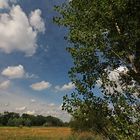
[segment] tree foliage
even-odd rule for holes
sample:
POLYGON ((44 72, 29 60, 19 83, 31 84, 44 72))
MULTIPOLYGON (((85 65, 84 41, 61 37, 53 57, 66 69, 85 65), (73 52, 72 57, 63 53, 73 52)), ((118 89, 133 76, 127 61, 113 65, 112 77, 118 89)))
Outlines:
POLYGON ((44 124, 49 123, 50 125, 48 126, 61 126, 65 125, 60 119, 52 116, 49 116, 45 117, 47 116, 37 115, 37 116, 26 114, 19 115, 18 113, 10 112, 5 112, 1 114, 0 115, 0 125, 3 126, 47 126, 44 124))
POLYGON ((101 0, 103 1, 95 0, 72 0, 54 8, 59 12, 60 15, 54 19, 57 24, 67 27, 69 32, 67 38, 67 40, 71 43, 73 47, 68 47, 67 49, 70 53, 73 59, 74 65, 69 72, 69 75, 76 88, 69 98, 68 94, 64 98, 63 109, 68 111, 73 116, 74 120, 79 121, 83 127, 87 125, 83 123, 89 121, 88 129, 98 132, 102 132, 102 134, 111 139, 138 139, 140 136, 140 128, 138 127, 140 124, 140 113, 139 109, 140 105, 140 34, 140 4, 139 0, 101 0), (102 95, 96 95, 93 88, 97 87, 101 89, 102 95), (116 76, 113 78, 112 72, 116 76))

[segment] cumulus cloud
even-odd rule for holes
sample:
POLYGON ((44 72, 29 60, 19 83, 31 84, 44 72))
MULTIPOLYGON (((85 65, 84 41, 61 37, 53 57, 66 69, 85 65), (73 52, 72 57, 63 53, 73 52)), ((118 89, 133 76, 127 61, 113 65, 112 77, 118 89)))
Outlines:
POLYGON ((51 107, 55 107, 55 104, 54 103, 50 103, 49 106, 51 107))
POLYGON ((27 107, 25 106, 17 108, 16 107, 16 111, 23 111, 27 109, 27 107))
POLYGON ((13 4, 17 3, 17 0, 0 0, 0 9, 9 9, 10 8, 9 3, 13 4))
POLYGON ((39 78, 37 75, 33 74, 26 73, 25 76, 25 78, 30 79, 34 78, 35 79, 39 78))
POLYGON ((9 8, 9 5, 7 0, 0 0, 0 9, 7 8, 9 8))
POLYGON ((34 95, 26 94, 25 96, 25 92, 28 93, 28 91, 23 90, 25 89, 21 89, 17 87, 12 91, 13 92, 9 91, 1 90, 0 95, 0 112, 8 111, 11 112, 16 112, 21 114, 25 113, 37 115, 41 115, 48 116, 48 115, 55 116, 63 120, 64 121, 69 121, 71 117, 67 112, 63 111, 62 110, 59 103, 55 104, 55 102, 51 102, 48 100, 46 100, 39 98, 34 97, 34 95), (33 103, 31 102, 32 100, 33 102, 33 103))
POLYGON ((17 3, 18 0, 8 0, 12 3, 17 3))
MULTIPOLYGON (((5 53, 11 53, 15 51, 19 51, 25 53, 27 57, 28 56, 32 56, 35 53, 38 46, 37 45, 37 36, 39 32, 44 32, 45 28, 45 26, 42 18, 41 17, 41 11, 38 9, 32 12, 31 11, 31 15, 28 19, 28 17, 24 12, 19 5, 17 5, 11 7, 9 13, 1 13, 0 16, 0 35, 1 33, 0 42, 0 51, 4 52, 5 53)), ((4 2, 1 3, 1 8, 3 3, 4 6, 4 2)), ((6 6, 6 3, 5 4, 6 6)))
POLYGON ((110 80, 114 81, 118 81, 119 79, 120 74, 126 74, 128 72, 128 68, 124 66, 121 66, 116 69, 112 71, 110 71, 109 75, 108 75, 110 80))
MULTIPOLYGON (((118 82, 119 79, 121 74, 127 74, 128 70, 129 69, 125 66, 119 66, 119 67, 111 71, 109 70, 107 70, 109 72, 108 76, 109 80, 118 82)), ((97 84, 99 87, 102 83, 102 82, 99 78, 99 80, 97 80, 97 84)), ((105 70, 105 71, 106 71, 106 70, 105 70)))
POLYGON ((45 25, 41 17, 41 10, 39 9, 34 10, 36 11, 31 12, 30 17, 30 23, 33 27, 34 29, 40 32, 45 32, 45 25))
POLYGON ((37 101, 35 99, 31 99, 30 101, 31 103, 35 103, 37 101))
POLYGON ((5 76, 11 79, 18 78, 22 78, 24 76, 25 72, 24 67, 21 65, 17 65, 19 66, 9 66, 5 69, 3 70, 1 74, 4 76, 5 76))
POLYGON ((71 82, 67 83, 69 84, 65 84, 62 86, 56 86, 55 89, 57 91, 64 91, 71 90, 75 88, 75 85, 71 82))
POLYGON ((1 90, 5 90, 5 89, 9 88, 11 82, 9 81, 11 80, 7 80, 3 82, 0 82, 0 88, 1 90))
POLYGON ((33 111, 29 111, 25 112, 26 114, 33 115, 36 113, 35 110, 31 110, 33 111))
MULTIPOLYGON (((123 88, 123 86, 121 82, 120 81, 120 76, 123 75, 127 74, 128 70, 129 69, 125 66, 119 66, 119 67, 111 71, 112 70, 106 70, 106 69, 104 70, 108 72, 108 79, 113 82, 115 82, 116 86, 116 87, 113 87, 109 85, 106 85, 106 87, 110 93, 114 93, 114 88, 115 88, 116 91, 121 92, 122 92, 123 88)), ((97 86, 101 87, 102 83, 102 80, 100 79, 96 81, 97 85, 97 86)))
POLYGON ((35 83, 29 86, 34 90, 39 91, 47 89, 51 87, 51 84, 50 83, 45 81, 40 81, 42 82, 35 83))

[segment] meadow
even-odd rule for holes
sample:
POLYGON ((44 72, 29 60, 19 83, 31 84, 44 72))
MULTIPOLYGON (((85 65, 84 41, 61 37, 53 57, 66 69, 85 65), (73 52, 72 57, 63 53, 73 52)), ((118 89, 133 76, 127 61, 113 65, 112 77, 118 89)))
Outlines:
POLYGON ((27 127, 0 127, 0 140, 102 140, 102 138, 98 136, 93 135, 87 132, 79 133, 73 133, 70 128, 64 127, 29 127, 31 128, 27 127))

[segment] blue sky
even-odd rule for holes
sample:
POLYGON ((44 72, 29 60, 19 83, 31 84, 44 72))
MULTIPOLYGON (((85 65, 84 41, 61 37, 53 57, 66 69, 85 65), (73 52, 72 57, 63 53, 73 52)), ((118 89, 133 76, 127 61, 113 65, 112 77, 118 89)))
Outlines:
POLYGON ((21 113, 37 114, 48 115, 52 115, 60 118, 64 120, 69 120, 70 116, 66 113, 61 111, 62 97, 67 93, 71 93, 75 86, 71 83, 67 74, 72 65, 72 60, 69 53, 65 50, 69 43, 63 38, 67 33, 67 29, 60 27, 53 23, 53 17, 57 15, 53 8, 55 4, 56 5, 62 4, 63 0, 0 0, 0 112, 7 111, 13 111, 21 113))

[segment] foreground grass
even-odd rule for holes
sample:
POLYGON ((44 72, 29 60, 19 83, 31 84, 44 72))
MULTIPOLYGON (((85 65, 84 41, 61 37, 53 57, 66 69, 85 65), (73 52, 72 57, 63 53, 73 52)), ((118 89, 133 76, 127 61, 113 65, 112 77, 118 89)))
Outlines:
POLYGON ((15 127, 0 127, 0 140, 102 140, 101 137, 93 135, 87 132, 75 134, 72 134, 71 130, 70 128, 62 127, 33 127, 29 128, 25 127, 21 128, 15 127))

